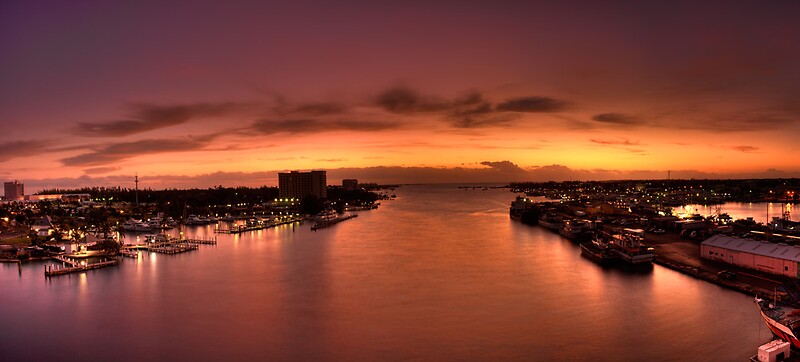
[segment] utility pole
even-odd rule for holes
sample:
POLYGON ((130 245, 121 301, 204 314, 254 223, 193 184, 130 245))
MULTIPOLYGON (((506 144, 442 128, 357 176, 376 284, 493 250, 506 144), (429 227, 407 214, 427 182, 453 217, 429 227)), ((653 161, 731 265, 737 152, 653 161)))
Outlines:
POLYGON ((667 180, 670 180, 671 178, 671 172, 672 171, 668 170, 668 176, 667 180))
POLYGON ((135 191, 135 196, 136 206, 140 205, 139 204, 138 199, 138 172, 135 176, 135 186, 136 184, 135 191))

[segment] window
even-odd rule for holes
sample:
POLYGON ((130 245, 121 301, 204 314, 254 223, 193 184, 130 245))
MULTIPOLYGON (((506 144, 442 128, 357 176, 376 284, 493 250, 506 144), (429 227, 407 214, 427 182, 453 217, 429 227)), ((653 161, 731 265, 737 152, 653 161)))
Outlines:
POLYGON ((784 266, 784 270, 787 271, 788 271, 788 266, 784 266))

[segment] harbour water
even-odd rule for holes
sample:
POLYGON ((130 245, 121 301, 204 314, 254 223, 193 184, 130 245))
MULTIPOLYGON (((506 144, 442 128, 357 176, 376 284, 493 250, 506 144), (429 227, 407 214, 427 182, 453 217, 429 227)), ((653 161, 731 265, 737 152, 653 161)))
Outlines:
MULTIPOLYGON (((602 268, 581 257, 578 247, 554 233, 515 222, 508 217, 508 205, 515 195, 504 190, 465 190, 446 185, 406 186, 396 190, 397 200, 384 202, 380 209, 362 212, 359 217, 313 233, 310 224, 289 225, 238 235, 219 235, 218 245, 201 245, 198 251, 174 255, 146 254, 140 260, 125 258, 119 266, 49 279, 43 277, 43 261, 24 264, 20 274, 16 264, 3 264, 0 277, 0 360, 14 361, 37 360, 177 360, 446 360, 741 361, 754 354, 758 345, 771 337, 761 321, 752 298, 657 266, 642 274, 602 268)), ((187 236, 209 236, 211 226, 185 229, 187 236)))
POLYGON ((673 208, 673 214, 680 216, 689 216, 693 214, 699 214, 706 217, 720 213, 727 213, 733 220, 744 219, 751 217, 755 222, 764 223, 771 221, 773 217, 782 217, 787 214, 789 220, 798 220, 799 215, 795 215, 795 205, 791 203, 760 202, 756 203, 732 202, 728 202, 718 205, 708 205, 694 204, 673 208))

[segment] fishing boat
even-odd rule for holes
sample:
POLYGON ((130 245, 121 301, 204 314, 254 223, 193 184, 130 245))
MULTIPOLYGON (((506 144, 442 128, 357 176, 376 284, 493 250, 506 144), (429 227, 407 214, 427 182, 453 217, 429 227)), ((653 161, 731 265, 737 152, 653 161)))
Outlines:
POLYGON ((612 251, 617 254, 620 260, 633 265, 651 265, 655 256, 653 248, 642 244, 644 240, 644 230, 638 229, 623 228, 612 231, 608 240, 608 244, 612 251))
POLYGON ((591 241, 582 243, 580 244, 581 250, 581 254, 587 258, 601 265, 607 265, 617 259, 617 254, 612 251, 605 242, 603 242, 600 238, 596 238, 591 241))
POLYGON ((580 220, 565 220, 562 227, 559 231, 559 234, 573 241, 577 241, 578 242, 587 240, 591 238, 593 232, 589 229, 589 225, 587 222, 580 220))
POLYGON ((800 350, 800 341, 797 336, 800 331, 800 310, 787 307, 779 306, 775 301, 771 302, 756 297, 755 301, 758 306, 763 319, 773 335, 791 344, 792 348, 796 350, 800 350))
POLYGON ((563 218, 555 214, 546 214, 541 217, 538 222, 539 225, 551 230, 555 231, 559 231, 563 225, 563 218))

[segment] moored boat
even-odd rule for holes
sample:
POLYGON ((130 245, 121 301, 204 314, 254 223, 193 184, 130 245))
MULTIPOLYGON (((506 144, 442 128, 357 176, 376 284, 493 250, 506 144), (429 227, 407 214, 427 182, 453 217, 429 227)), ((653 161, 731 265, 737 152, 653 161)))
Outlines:
POLYGON ((559 231, 563 225, 563 217, 553 214, 546 214, 541 217, 538 222, 539 225, 551 230, 555 231, 559 231))
POLYGON ((651 265, 655 256, 653 248, 642 244, 644 240, 644 230, 624 228, 615 230, 611 233, 608 244, 612 251, 617 254, 620 260, 633 265, 651 265))
POLYGON ((581 250, 581 254, 591 260, 599 264, 604 265, 609 264, 617 259, 617 255, 611 251, 608 245, 597 239, 591 241, 582 243, 580 244, 581 250))
POLYGON ((562 227, 559 231, 559 234, 571 240, 579 242, 589 240, 592 235, 592 231, 591 231, 587 222, 580 220, 565 220, 562 227))
POLYGON ((790 343, 792 348, 796 350, 800 350, 800 341, 797 336, 797 332, 800 332, 800 310, 780 306, 775 303, 771 303, 762 299, 756 298, 755 301, 759 308, 762 318, 773 335, 785 341, 790 343))

